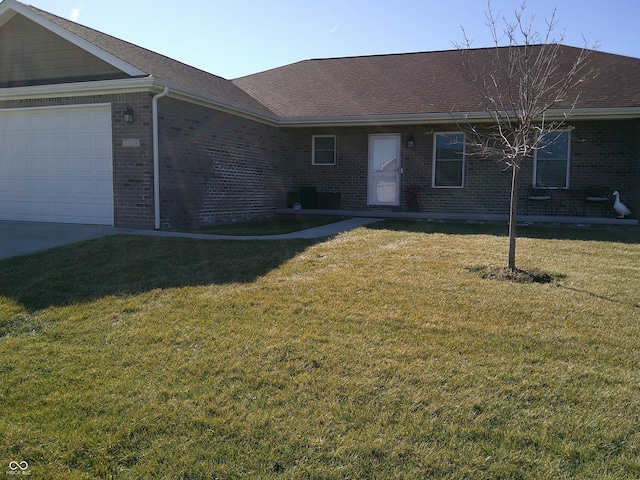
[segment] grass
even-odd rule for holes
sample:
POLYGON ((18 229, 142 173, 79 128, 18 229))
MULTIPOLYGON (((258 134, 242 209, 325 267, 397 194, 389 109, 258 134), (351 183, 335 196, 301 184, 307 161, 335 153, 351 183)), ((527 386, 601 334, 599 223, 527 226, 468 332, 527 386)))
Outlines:
POLYGON ((293 215, 279 216, 269 219, 228 224, 211 226, 187 230, 191 232, 209 234, 237 236, 274 235, 289 233, 325 225, 343 220, 349 217, 314 215, 293 215))
POLYGON ((114 236, 0 262, 0 462, 28 461, 32 478, 65 479, 124 478, 285 478, 514 478, 634 479, 640 477, 640 244, 636 232, 520 229, 518 264, 550 273, 553 283, 516 283, 482 279, 478 270, 505 262, 507 241, 503 227, 385 222, 322 240, 241 242, 114 236))

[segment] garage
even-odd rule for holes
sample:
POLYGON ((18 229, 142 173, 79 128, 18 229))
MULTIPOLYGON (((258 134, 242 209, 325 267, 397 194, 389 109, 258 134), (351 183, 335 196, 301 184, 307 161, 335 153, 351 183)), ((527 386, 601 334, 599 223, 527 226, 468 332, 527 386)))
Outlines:
POLYGON ((0 109, 0 220, 10 220, 114 225, 111 108, 109 104, 88 105, 11 109, 0 109))

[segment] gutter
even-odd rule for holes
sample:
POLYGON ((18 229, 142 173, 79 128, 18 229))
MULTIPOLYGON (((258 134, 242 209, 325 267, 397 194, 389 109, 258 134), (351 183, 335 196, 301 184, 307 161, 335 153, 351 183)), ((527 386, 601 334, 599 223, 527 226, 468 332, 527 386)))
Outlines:
POLYGON ((18 100, 52 98, 117 94, 147 92, 157 86, 157 81, 151 76, 126 79, 90 81, 56 84, 48 84, 32 86, 27 86, 0 88, 0 100, 18 100))
MULTIPOLYGON (((492 114, 485 112, 451 112, 449 113, 435 113, 413 114, 342 116, 306 117, 280 117, 276 126, 293 128, 310 127, 368 126, 395 125, 450 124, 473 122, 485 123, 493 121, 492 114)), ((612 107, 608 108, 589 108, 569 110, 556 109, 548 110, 545 115, 546 120, 564 120, 568 121, 591 120, 608 120, 633 119, 640 118, 640 107, 612 107)))
POLYGON ((169 87, 165 86, 162 92, 154 96, 152 100, 152 113, 153 135, 153 160, 154 182, 154 228, 158 231, 160 228, 160 198, 159 165, 159 144, 158 121, 158 113, 157 102, 159 98, 166 96, 169 92, 169 87))
MULTIPOLYGON (((439 124, 452 124, 464 122, 491 122, 491 115, 486 112, 443 112, 439 113, 347 115, 281 117, 271 112, 263 111, 231 102, 220 97, 202 93, 155 77, 147 77, 116 80, 107 80, 92 82, 80 82, 63 84, 0 88, 0 101, 114 94, 156 91, 170 87, 171 97, 177 99, 215 109, 274 127, 289 127, 294 128, 317 127, 400 125, 439 124)), ((552 109, 546 112, 546 118, 550 120, 600 120, 640 118, 640 105, 630 107, 619 107, 560 109, 552 109)))

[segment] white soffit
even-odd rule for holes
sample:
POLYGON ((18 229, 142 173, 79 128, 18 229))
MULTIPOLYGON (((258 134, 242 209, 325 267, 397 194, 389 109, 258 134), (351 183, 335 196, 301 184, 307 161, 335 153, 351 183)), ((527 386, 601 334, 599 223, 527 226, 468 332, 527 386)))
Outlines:
POLYGON ((149 75, 135 67, 89 42, 68 31, 34 12, 15 0, 4 0, 0 5, 0 26, 5 23, 17 13, 23 16, 45 28, 64 39, 131 76, 144 76, 149 75))

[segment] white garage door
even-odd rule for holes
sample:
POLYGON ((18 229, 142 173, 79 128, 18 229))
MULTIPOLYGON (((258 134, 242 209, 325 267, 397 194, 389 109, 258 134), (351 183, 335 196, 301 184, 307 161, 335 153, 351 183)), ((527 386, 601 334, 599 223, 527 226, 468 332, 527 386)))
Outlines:
POLYGON ((110 104, 0 110, 0 220, 15 220, 113 225, 113 186, 111 120, 110 104))

